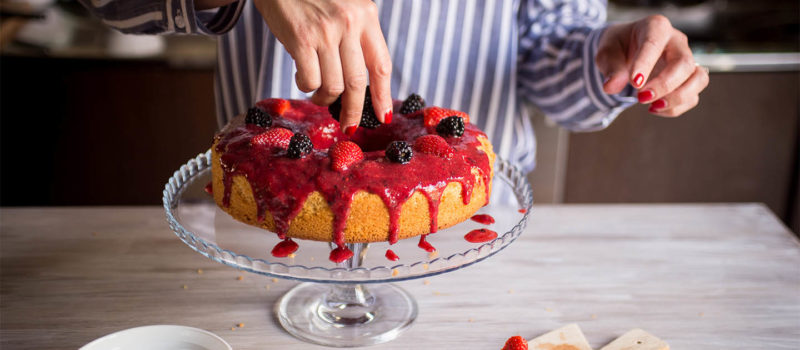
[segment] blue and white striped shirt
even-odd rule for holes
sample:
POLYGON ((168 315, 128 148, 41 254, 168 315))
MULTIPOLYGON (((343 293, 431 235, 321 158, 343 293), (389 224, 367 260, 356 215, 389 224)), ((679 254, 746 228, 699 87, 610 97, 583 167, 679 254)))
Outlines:
MULTIPOLYGON (((375 0, 393 64, 392 89, 395 98, 403 99, 413 91, 423 96, 428 104, 466 111, 472 121, 488 134, 498 154, 530 171, 535 163, 535 137, 523 100, 531 102, 557 123, 571 130, 586 131, 604 128, 625 108, 636 102, 630 85, 619 95, 606 95, 602 89, 603 78, 594 63, 594 57, 606 15, 606 0, 375 0)), ((307 95, 298 89, 294 80, 296 69, 291 58, 268 28, 252 3, 242 0, 215 10, 195 11, 193 0, 80 0, 107 24, 127 33, 187 33, 219 35, 215 87, 218 121, 222 125, 232 116, 242 113, 256 101, 268 97, 303 98, 307 95)))

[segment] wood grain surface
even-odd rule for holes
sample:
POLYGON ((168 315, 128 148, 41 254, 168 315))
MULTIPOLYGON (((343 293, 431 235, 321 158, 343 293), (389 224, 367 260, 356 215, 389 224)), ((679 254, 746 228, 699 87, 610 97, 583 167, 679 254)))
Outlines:
MULTIPOLYGON (((399 283, 416 297, 421 311, 415 324, 396 341, 371 347, 375 349, 499 349, 509 336, 518 334, 529 339, 568 323, 578 323, 595 350, 632 328, 642 328, 668 342, 675 349, 800 349, 800 243, 763 204, 721 204, 717 205, 572 205, 535 207, 528 229, 516 242, 496 256, 468 268, 438 276, 399 283)), ((5 349, 74 349, 108 333, 136 326, 155 324, 178 324, 202 328, 220 335, 236 349, 323 349, 298 340, 284 332, 271 313, 276 300, 296 283, 249 274, 213 262, 186 247, 168 228, 161 207, 83 207, 79 208, 0 208, 0 348, 5 349)))

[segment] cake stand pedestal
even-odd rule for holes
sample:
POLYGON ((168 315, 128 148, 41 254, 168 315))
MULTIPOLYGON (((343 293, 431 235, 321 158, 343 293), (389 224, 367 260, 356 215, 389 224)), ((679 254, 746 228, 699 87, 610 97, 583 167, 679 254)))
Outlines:
POLYGON ((302 340, 332 347, 356 347, 391 341, 407 329, 416 319, 418 308, 413 296, 396 285, 389 283, 431 276, 456 270, 486 259, 505 248, 521 234, 526 224, 532 203, 532 192, 523 172, 499 158, 495 166, 494 192, 510 191, 517 200, 516 208, 486 206, 478 212, 494 216, 497 222, 488 227, 470 220, 428 236, 427 241, 437 248, 435 252, 427 252, 417 246, 417 239, 407 239, 390 246, 387 242, 348 244, 355 256, 341 264, 335 264, 327 259, 332 247, 323 242, 301 241, 297 252, 285 258, 277 258, 270 255, 271 248, 280 241, 275 234, 236 221, 219 209, 204 189, 210 181, 210 151, 189 161, 173 174, 163 192, 163 202, 168 223, 177 236, 192 249, 214 261, 256 274, 305 282, 288 291, 275 306, 277 318, 286 331, 302 340), (484 243, 469 243, 464 238, 464 234, 475 228, 490 228, 498 233, 498 238, 484 243), (386 249, 392 249, 401 259, 391 262, 383 256, 386 249))

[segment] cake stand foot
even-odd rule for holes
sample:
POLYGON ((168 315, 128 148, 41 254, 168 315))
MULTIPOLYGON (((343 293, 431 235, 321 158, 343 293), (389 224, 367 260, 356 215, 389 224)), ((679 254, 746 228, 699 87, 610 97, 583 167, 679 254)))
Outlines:
POLYGON ((328 285, 313 283, 303 283, 294 288, 281 298, 277 305, 277 314, 280 323, 289 333, 303 340, 331 347, 351 347, 364 346, 386 342, 394 339, 411 325, 417 316, 417 305, 412 296, 402 289, 392 284, 370 286, 368 290, 364 285, 328 285))
MULTIPOLYGON (((416 302, 410 294, 401 288, 392 284, 373 284, 368 287, 362 284, 331 284, 303 283, 293 288, 281 298, 276 306, 276 313, 283 328, 296 337, 306 341, 332 347, 351 347, 364 346, 386 342, 394 339, 411 325, 416 318, 418 310, 416 302)), ((351 267, 360 265, 366 251, 366 244, 353 244, 347 246, 356 254, 342 267, 351 267)))

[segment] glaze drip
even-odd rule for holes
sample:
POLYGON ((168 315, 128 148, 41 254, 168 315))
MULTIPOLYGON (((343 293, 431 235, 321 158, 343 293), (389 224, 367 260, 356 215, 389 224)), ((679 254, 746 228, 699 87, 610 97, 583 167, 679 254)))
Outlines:
POLYGON ((465 240, 472 243, 481 243, 490 241, 498 237, 498 234, 494 231, 487 229, 477 229, 471 231, 464 236, 465 240))
POLYGON ((388 260, 392 261, 396 261, 399 260, 399 256, 393 251, 391 249, 387 249, 385 256, 388 260))
POLYGON ((486 214, 479 214, 471 217, 472 220, 479 223, 486 225, 494 224, 495 223, 495 219, 490 215, 486 214))
POLYGON ((272 249, 271 254, 276 257, 286 257, 298 250, 298 244, 291 239, 285 239, 279 243, 272 249))
POLYGON ((430 253, 436 251, 436 248, 432 245, 426 240, 427 235, 421 235, 419 240, 418 247, 422 248, 424 250, 430 253))

